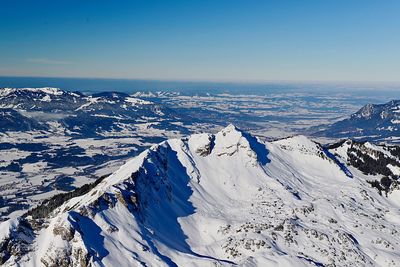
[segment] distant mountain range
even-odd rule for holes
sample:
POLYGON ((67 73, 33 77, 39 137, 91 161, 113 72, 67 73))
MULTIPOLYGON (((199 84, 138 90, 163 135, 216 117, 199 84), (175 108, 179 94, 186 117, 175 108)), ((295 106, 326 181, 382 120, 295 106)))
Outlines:
POLYGON ((168 125, 168 120, 174 116, 171 111, 166 108, 149 101, 143 100, 124 93, 114 92, 107 92, 87 95, 77 92, 64 91, 57 88, 5 88, 0 90, 0 111, 1 121, 6 123, 0 123, 0 132, 12 130, 16 131, 37 130, 51 130, 51 128, 57 127, 59 131, 64 131, 65 134, 73 136, 102 136, 102 134, 122 131, 127 128, 133 123, 140 121, 151 123, 152 121, 160 123, 160 127, 170 128, 179 126, 173 125, 168 125))
POLYGON ((400 257, 399 205, 400 193, 398 182, 400 171, 399 147, 380 146, 348 140, 328 146, 322 146, 303 136, 296 136, 272 142, 265 142, 230 125, 216 134, 198 134, 179 139, 172 139, 153 146, 129 161, 110 176, 66 194, 56 196, 22 216, 0 224, 0 262, 5 266, 249 266, 394 266, 400 257))
POLYGON ((393 100, 384 104, 368 104, 363 107, 357 112, 346 119, 336 122, 323 131, 316 134, 334 138, 355 138, 359 140, 372 141, 377 141, 400 142, 400 100, 393 100))

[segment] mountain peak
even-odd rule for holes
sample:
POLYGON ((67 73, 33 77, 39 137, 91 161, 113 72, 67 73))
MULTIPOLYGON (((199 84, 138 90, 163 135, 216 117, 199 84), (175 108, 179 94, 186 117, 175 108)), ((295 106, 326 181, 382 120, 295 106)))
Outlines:
POLYGON ((217 136, 223 135, 224 139, 230 139, 233 141, 239 138, 243 135, 241 130, 240 130, 235 126, 233 124, 229 124, 228 126, 219 131, 216 135, 217 136))
MULTIPOLYGON (((398 220, 380 220, 387 215, 396 218, 399 213, 397 204, 398 192, 388 196, 389 201, 366 182, 366 178, 345 160, 337 159, 333 154, 353 156, 339 147, 327 158, 318 144, 302 135, 270 143, 264 142, 230 125, 216 134, 197 134, 181 139, 172 139, 153 146, 125 164, 113 174, 87 190, 80 196, 67 200, 47 217, 34 218, 26 217, 15 223, 8 223, 0 228, 0 247, 5 248, 0 257, 5 266, 25 265, 74 266, 102 265, 107 266, 232 266, 275 266, 338 265, 343 266, 360 265, 364 266, 385 265, 389 266, 400 256, 395 244, 400 241, 398 220), (349 179, 343 172, 354 173, 355 179, 349 179), (207 154, 198 153, 198 149, 203 147, 207 154), (314 146, 318 153, 309 153, 314 146), (376 225, 378 218, 380 227, 370 227, 376 225), (381 240, 384 235, 385 248, 381 240), (299 156, 299 152, 308 154, 299 156)), ((393 159, 390 168, 398 167, 393 159)))
POLYGON ((230 124, 221 130, 221 131, 225 132, 229 132, 236 131, 240 132, 240 131, 234 124, 230 123, 230 124))
POLYGON ((218 156, 224 155, 228 155, 230 156, 243 149, 244 149, 250 153, 251 149, 248 140, 244 137, 244 133, 232 124, 230 124, 215 135, 215 144, 214 148, 215 152, 218 156))
POLYGON ((368 103, 357 112, 357 114, 361 117, 368 119, 370 119, 373 113, 374 113, 375 105, 371 104, 373 103, 368 103))

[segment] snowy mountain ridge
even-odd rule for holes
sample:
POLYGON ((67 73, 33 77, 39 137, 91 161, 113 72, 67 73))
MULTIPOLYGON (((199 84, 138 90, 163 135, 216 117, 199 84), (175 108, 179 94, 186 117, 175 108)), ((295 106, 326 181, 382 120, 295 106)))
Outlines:
POLYGON ((4 133, 8 131, 47 130, 52 132, 63 133, 68 136, 94 137, 92 136, 102 137, 120 132, 124 132, 132 131, 132 124, 136 122, 157 122, 166 121, 167 123, 174 118, 172 112, 164 107, 147 100, 145 100, 120 92, 102 92, 89 95, 78 92, 73 92, 62 90, 58 88, 0 88, 0 111, 5 110, 13 110, 14 116, 0 112, 0 119, 8 121, 7 126, 0 125, 0 133, 4 133))
POLYGON ((85 107, 98 103, 113 105, 114 104, 121 104, 122 108, 127 109, 128 106, 153 104, 152 102, 132 97, 127 94, 116 92, 107 92, 90 95, 85 95, 79 92, 74 92, 66 91, 56 88, 45 87, 43 88, 4 88, 0 89, 0 108, 10 108, 26 110, 52 110, 56 111, 65 110, 75 111, 80 110, 85 110, 85 107), (54 104, 49 106, 45 102, 54 104))
MULTIPOLYGON (((25 91, 25 92, 28 91, 34 93, 41 93, 53 95, 61 95, 65 92, 58 88, 48 87, 44 87, 42 88, 4 88, 1 90, 0 91, 0 96, 2 97, 7 96, 11 94, 21 93, 25 91)), ((74 93, 75 95, 77 94, 75 93, 74 93)))
POLYGON ((216 134, 196 134, 180 139, 171 139, 153 146, 128 162, 85 194, 68 200, 45 218, 28 216, 2 223, 0 229, 1 260, 7 267, 17 264, 24 266, 261 266, 397 266, 399 257, 400 192, 397 188, 395 173, 391 174, 392 183, 387 197, 383 195, 367 181, 373 178, 381 179, 382 173, 368 174, 362 171, 362 165, 355 165, 346 156, 368 148, 378 150, 384 154, 383 158, 393 158, 393 167, 399 160, 396 149, 376 147, 368 144, 343 142, 329 147, 323 147, 303 136, 297 136, 272 142, 264 142, 230 125, 216 134))

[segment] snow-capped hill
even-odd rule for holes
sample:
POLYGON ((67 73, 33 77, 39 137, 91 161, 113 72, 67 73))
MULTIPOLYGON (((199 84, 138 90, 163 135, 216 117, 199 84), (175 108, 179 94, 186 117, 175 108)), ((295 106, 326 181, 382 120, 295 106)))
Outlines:
POLYGON ((353 114, 348 118, 333 124, 321 133, 325 136, 337 138, 356 138, 361 140, 376 141, 385 141, 397 143, 400 139, 400 100, 393 100, 385 104, 368 104, 363 107, 357 112, 353 114))
POLYGON ((125 100, 125 102, 131 103, 133 105, 146 105, 153 104, 152 102, 144 100, 137 98, 131 97, 127 97, 125 100))
POLYGON ((148 91, 146 92, 136 92, 133 94, 132 95, 133 97, 146 98, 159 98, 173 96, 178 96, 182 94, 180 92, 166 91, 158 91, 154 92, 148 91))
POLYGON ((5 265, 36 266, 247 266, 394 266, 399 258, 400 227, 399 191, 394 188, 385 197, 366 180, 380 175, 365 175, 354 166, 334 154, 343 144, 326 148, 302 136, 266 143, 230 125, 216 134, 198 134, 179 139, 172 139, 153 146, 128 162, 113 174, 95 185, 86 188, 79 197, 70 198, 50 212, 51 200, 26 216, 0 226, 0 246, 3 250, 0 259, 5 265), (351 180, 343 167, 354 175, 351 180))
MULTIPOLYGON (((38 125, 44 125, 44 128, 52 129, 55 128, 56 133, 64 132, 69 135, 90 137, 95 136, 106 136, 124 132, 134 132, 134 128, 133 123, 142 122, 144 121, 150 123, 154 121, 159 124, 165 119, 167 120, 171 118, 172 112, 162 106, 149 101, 118 92, 105 92, 89 95, 61 90, 56 88, 4 88, 0 90, 0 109, 12 109, 19 114, 23 121, 21 124, 28 125, 33 125, 32 121, 38 125)), ((15 131, 26 131, 26 128, 8 127, 15 131)), ((3 133, 8 129, 3 130, 0 128, 3 133)))
POLYGON ((70 109, 70 105, 77 105, 82 99, 83 95, 79 93, 71 92, 62 90, 57 88, 52 88, 47 87, 43 88, 0 88, 0 108, 9 108, 32 111, 48 111, 53 110, 57 111, 66 110, 70 109))
POLYGON ((111 103, 115 103, 117 102, 123 104, 129 103, 134 106, 135 105, 147 105, 154 104, 153 102, 147 101, 139 98, 133 97, 127 94, 119 92, 104 92, 100 93, 94 94, 90 97, 100 99, 105 102, 108 101, 111 103))
POLYGON ((74 110, 76 111, 93 112, 97 112, 102 111, 108 112, 111 110, 115 113, 124 113, 129 110, 133 108, 135 109, 139 108, 143 105, 150 105, 154 104, 152 102, 132 97, 127 94, 115 92, 105 92, 97 94, 85 97, 85 103, 79 107, 74 110))
POLYGON ((156 95, 152 92, 137 92, 131 95, 134 97, 138 97, 149 98, 156 97, 156 95))
POLYGON ((59 96, 65 93, 66 92, 58 88, 46 87, 42 87, 44 88, 4 88, 0 90, 0 97, 5 97, 5 96, 22 94, 27 92, 35 94, 42 94, 59 96))
POLYGON ((104 92, 91 95, 84 95, 80 93, 66 91, 56 88, 49 88, 6 88, 0 89, 0 107, 5 108, 11 108, 30 111, 71 111, 95 111, 108 108, 126 110, 133 107, 138 107, 142 105, 149 105, 153 104, 152 102, 129 96, 128 94, 117 92, 104 92))

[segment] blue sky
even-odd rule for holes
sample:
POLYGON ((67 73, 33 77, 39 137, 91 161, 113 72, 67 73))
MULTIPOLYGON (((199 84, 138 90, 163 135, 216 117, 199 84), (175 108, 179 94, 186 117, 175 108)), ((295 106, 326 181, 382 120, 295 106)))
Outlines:
POLYGON ((148 0, 134 1, 68 0, 36 1, 0 0, 0 76, 85 77, 178 80, 244 81, 400 81, 400 1, 343 0, 265 1, 216 0, 156 1, 148 0))

